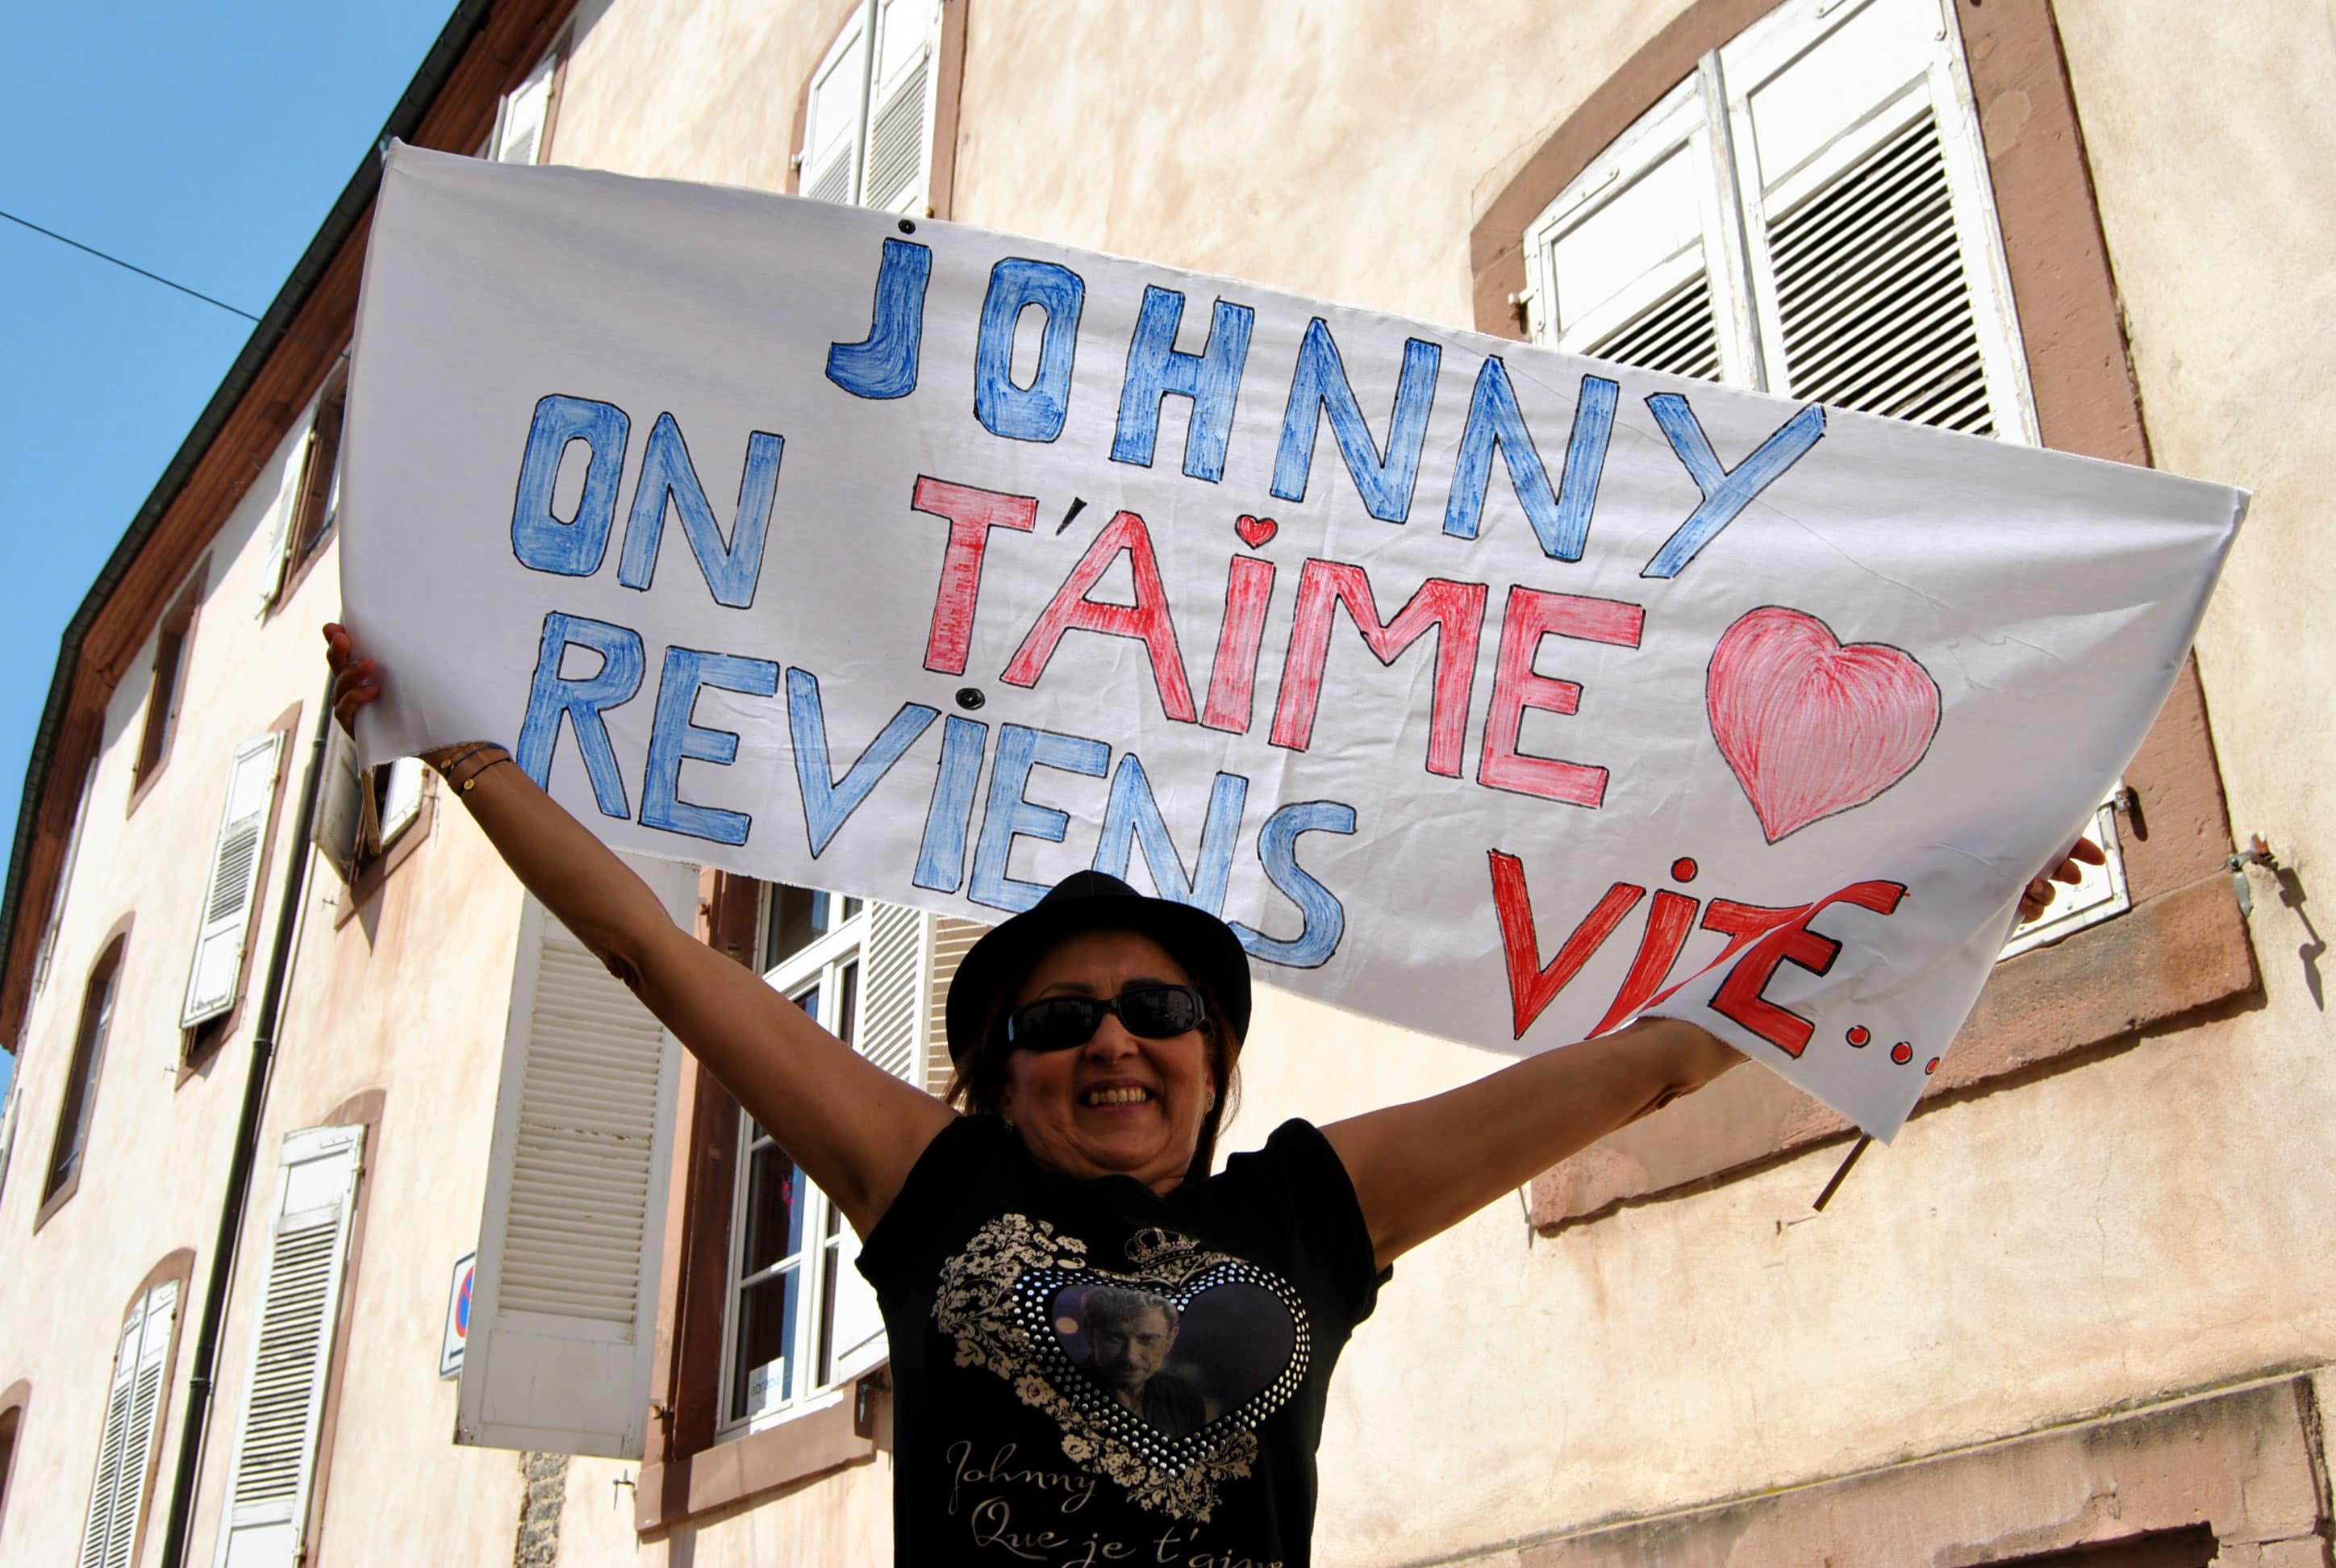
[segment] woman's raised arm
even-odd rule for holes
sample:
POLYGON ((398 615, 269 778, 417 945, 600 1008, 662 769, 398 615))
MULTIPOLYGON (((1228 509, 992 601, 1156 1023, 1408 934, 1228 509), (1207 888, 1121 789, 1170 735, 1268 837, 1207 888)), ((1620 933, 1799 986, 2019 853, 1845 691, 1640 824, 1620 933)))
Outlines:
MULTIPOLYGON (((875 1066, 822 1028, 748 969, 677 930, 657 895, 615 855, 495 747, 476 751, 458 745, 426 757, 465 784, 456 792, 489 840, 529 891, 639 998, 835 1203, 861 1236, 867 1236, 900 1190, 912 1164, 954 1114, 939 1100, 875 1066)), ((336 715, 344 725, 382 689, 375 662, 360 657, 346 628, 325 628, 336 715)))
POLYGON ((1442 1095, 1358 1115, 1323 1128, 1353 1183, 1380 1267, 1600 1138, 1718 1077, 1746 1058, 1694 1024, 1649 1018, 1609 1035, 1532 1057, 1442 1095))

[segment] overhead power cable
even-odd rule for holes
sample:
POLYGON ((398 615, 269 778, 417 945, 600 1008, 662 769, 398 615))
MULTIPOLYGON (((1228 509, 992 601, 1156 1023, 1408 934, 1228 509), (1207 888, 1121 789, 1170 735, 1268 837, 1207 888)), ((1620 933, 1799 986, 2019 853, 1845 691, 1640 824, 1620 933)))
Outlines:
MULTIPOLYGON (((257 325, 264 325, 261 317, 196 289, 32 221, 1 208, 0 217, 24 228, 257 325)), ((279 336, 332 352, 346 359, 347 349, 281 326, 276 330, 279 336)))
POLYGON ((256 324, 262 320, 259 317, 93 247, 76 240, 5 209, 0 209, 0 217, 65 245, 256 324))

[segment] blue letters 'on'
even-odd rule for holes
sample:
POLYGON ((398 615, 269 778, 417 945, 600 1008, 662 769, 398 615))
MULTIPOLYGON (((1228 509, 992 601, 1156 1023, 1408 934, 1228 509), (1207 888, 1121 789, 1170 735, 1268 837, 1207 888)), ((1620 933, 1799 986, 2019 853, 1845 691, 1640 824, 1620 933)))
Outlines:
POLYGON ((529 570, 568 576, 591 577, 601 565, 612 526, 629 424, 626 412, 610 404, 552 394, 539 400, 527 441, 512 516, 511 539, 514 556, 529 570), (561 519, 553 511, 554 492, 563 458, 571 442, 585 442, 589 459, 575 517, 561 519))
POLYGON ((670 413, 661 413, 647 443, 619 561, 618 582, 645 592, 653 582, 663 525, 668 510, 678 510, 687 541, 716 603, 744 609, 752 604, 764 553, 784 449, 784 437, 762 432, 750 433, 731 538, 725 542, 697 476, 679 428, 670 413))
POLYGON ((1115 462, 1148 467, 1153 463, 1162 401, 1173 394, 1191 400, 1183 471, 1188 476, 1213 482, 1222 480, 1231 420, 1254 321, 1253 308, 1219 299, 1214 307, 1210 335, 1202 353, 1182 352, 1173 347, 1186 297, 1180 292, 1147 285, 1131 342, 1111 458, 1115 462))
POLYGON ((1280 499, 1296 502, 1305 499, 1320 419, 1326 415, 1361 499, 1373 517, 1398 524, 1407 521, 1440 362, 1440 347, 1419 338, 1407 339, 1384 458, 1372 436, 1353 392, 1338 350, 1323 318, 1317 317, 1310 323, 1299 348, 1276 458, 1271 492, 1280 499))
POLYGON ((546 616, 515 760, 547 793, 550 787, 550 771, 563 718, 572 726, 600 813, 611 818, 629 819, 629 808, 602 713, 634 697, 645 673, 644 646, 638 633, 628 628, 554 611, 546 616), (578 679, 561 676, 561 663, 570 646, 598 653, 603 662, 594 674, 578 679))
POLYGON ((994 434, 1023 441, 1051 442, 1058 437, 1066 419, 1084 290, 1083 278, 1058 264, 1007 257, 995 265, 981 316, 977 355, 975 411, 981 424, 994 434), (1029 386, 1017 386, 1012 379, 1014 346, 1023 311, 1033 305, 1041 308, 1044 325, 1037 371, 1029 386))
POLYGON ((923 313, 931 265, 930 248, 921 244, 889 238, 884 241, 874 294, 869 336, 859 344, 832 344, 825 373, 831 381, 853 395, 871 400, 898 399, 913 391, 918 379, 923 313))
POLYGON ((1036 905, 1048 890, 1045 884, 1009 877, 1008 868, 1014 840, 1020 835, 1059 842, 1066 837, 1069 818, 1066 812, 1030 802, 1024 796, 1031 769, 1045 766, 1099 778, 1107 767, 1111 748, 1102 741, 1006 724, 1001 728, 968 897, 974 901, 1017 913, 1036 905))
POLYGON ((828 738, 819 683, 810 672, 792 667, 786 672, 790 730, 812 854, 815 859, 896 761, 939 715, 939 709, 905 702, 841 779, 832 778, 828 738))
POLYGON ((745 813, 693 803, 678 798, 678 774, 685 758, 726 766, 735 761, 740 742, 736 733, 701 727, 691 722, 699 690, 709 687, 762 697, 774 694, 779 667, 772 661, 671 646, 666 652, 649 746, 640 820, 644 825, 733 846, 746 842, 752 818, 745 813))
POLYGON ((1290 803, 1274 813, 1260 832, 1258 850, 1262 868, 1276 888, 1298 905, 1304 920, 1298 937, 1288 941, 1277 940, 1241 922, 1229 922, 1235 935, 1251 956, 1295 968, 1318 968, 1329 960, 1343 933, 1344 908, 1328 888, 1297 863, 1296 841, 1308 832, 1328 832, 1348 836, 1356 832, 1357 814, 1352 805, 1327 801, 1290 803))

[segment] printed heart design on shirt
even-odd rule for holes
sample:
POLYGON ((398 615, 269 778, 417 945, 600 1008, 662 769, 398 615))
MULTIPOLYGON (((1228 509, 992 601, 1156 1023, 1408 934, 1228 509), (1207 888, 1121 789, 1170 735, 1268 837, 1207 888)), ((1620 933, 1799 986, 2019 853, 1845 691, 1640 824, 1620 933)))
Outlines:
POLYGON ((1182 1437, 1263 1394, 1290 1365, 1296 1328, 1288 1310, 1268 1287, 1242 1280, 1230 1280, 1202 1290, 1161 1294, 1142 1282, 1097 1280, 1064 1284, 1049 1303, 1053 1332, 1073 1366, 1094 1388, 1168 1437, 1182 1437))
POLYGON ((1242 513, 1237 520, 1235 527, 1237 532, 1246 545, 1252 549, 1259 549, 1274 538, 1278 532, 1278 522, 1274 520, 1242 513))
POLYGON ((1293 1290, 1270 1271, 1221 1255, 1189 1275, 1042 1268, 1023 1275, 1014 1288, 1015 1314, 1028 1335, 1038 1370, 1064 1402, 1153 1465, 1179 1469, 1216 1450, 1228 1437, 1251 1431, 1287 1403, 1303 1381, 1311 1356, 1305 1315, 1293 1290))
POLYGON ((1207 1523, 1226 1485, 1254 1475, 1263 1445, 1254 1428, 1291 1399, 1309 1373, 1313 1334, 1302 1300, 1286 1281, 1264 1268, 1156 1227, 1139 1232, 1124 1243, 1128 1274, 1094 1268, 1085 1241, 1059 1232, 1052 1222, 1009 1212, 987 1221, 944 1265, 932 1308, 935 1328, 953 1342, 956 1365, 984 1368, 1007 1383, 1016 1399, 1056 1425, 1062 1455, 1088 1473, 1107 1480, 1134 1505, 1173 1519, 1207 1523), (1179 1319, 1178 1353, 1161 1352, 1163 1368, 1180 1372, 1179 1357, 1198 1367, 1203 1426, 1174 1437, 1165 1430, 1192 1418, 1188 1401, 1164 1392, 1153 1400, 1153 1422, 1144 1419, 1140 1398, 1131 1408, 1073 1358, 1093 1360, 1085 1342, 1086 1310, 1095 1290, 1143 1291, 1173 1305, 1179 1319), (1226 1350, 1227 1330, 1248 1337, 1246 1349, 1226 1350))
POLYGON ((1842 644, 1821 619, 1789 609, 1766 605, 1744 615, 1723 635, 1711 656, 1707 675, 1707 706, 1711 732, 1772 844, 1812 823, 1871 801, 1908 774, 1922 759, 1940 723, 1941 695, 1934 680, 1909 653, 1882 643, 1842 644))

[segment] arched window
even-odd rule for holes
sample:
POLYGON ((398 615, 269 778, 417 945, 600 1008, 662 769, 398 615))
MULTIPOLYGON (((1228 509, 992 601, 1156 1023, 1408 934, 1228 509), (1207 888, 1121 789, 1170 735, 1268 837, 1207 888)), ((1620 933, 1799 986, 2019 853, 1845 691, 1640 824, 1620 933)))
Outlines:
POLYGON ((54 1143, 44 1177, 43 1219, 77 1186, 85 1151, 104 1049, 119 987, 118 982, 127 941, 125 932, 109 942, 87 979, 54 1143))

